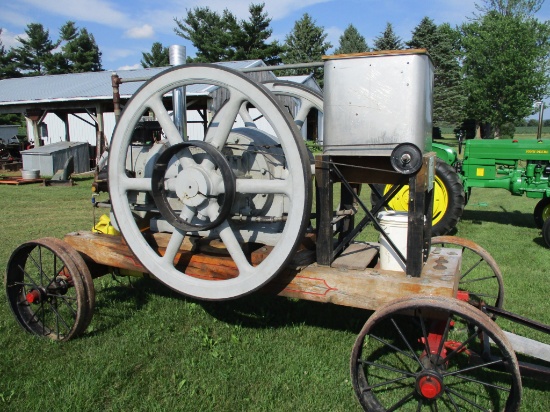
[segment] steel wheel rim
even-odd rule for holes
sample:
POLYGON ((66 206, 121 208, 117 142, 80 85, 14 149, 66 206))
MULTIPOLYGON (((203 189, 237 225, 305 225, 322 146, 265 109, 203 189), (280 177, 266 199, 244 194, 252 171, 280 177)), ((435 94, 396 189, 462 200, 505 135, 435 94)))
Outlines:
POLYGON ((82 274, 69 253, 59 245, 60 240, 51 238, 44 238, 22 244, 13 252, 7 267, 6 278, 6 291, 11 310, 20 326, 29 333, 54 340, 68 340, 84 331, 89 322, 94 305, 89 303, 89 298, 82 279, 82 274))
POLYGON ((439 236, 431 239, 432 249, 439 247, 456 248, 460 250, 462 254, 462 261, 459 285, 459 290, 467 291, 470 295, 471 303, 475 306, 479 306, 482 301, 490 305, 501 308, 504 301, 504 285, 502 273, 498 265, 492 256, 483 248, 470 240, 452 236, 439 236))
POLYGON ((109 170, 109 180, 112 188, 110 192, 113 210, 119 227, 131 249, 145 267, 162 282, 181 293, 199 298, 212 300, 234 298, 258 289, 276 275, 291 257, 307 227, 311 205, 311 173, 306 149, 291 118, 281 110, 275 99, 268 91, 241 74, 215 65, 189 65, 171 69, 155 77, 141 87, 128 103, 115 130, 111 147, 109 170), (171 144, 181 144, 182 140, 169 119, 167 111, 159 103, 162 95, 176 87, 188 86, 192 84, 209 84, 230 90, 230 98, 218 112, 212 123, 218 124, 217 129, 209 128, 205 140, 220 151, 225 142, 242 105, 247 102, 264 111, 263 115, 274 129, 285 155, 288 166, 288 177, 282 181, 272 181, 267 188, 264 180, 254 187, 254 182, 236 181, 237 193, 281 193, 286 196, 289 205, 289 212, 279 241, 264 261, 256 267, 247 262, 235 236, 226 220, 218 229, 218 234, 228 248, 239 269, 239 277, 214 282, 189 276, 175 268, 170 259, 175 254, 186 234, 179 230, 174 231, 168 248, 173 254, 163 258, 150 248, 133 219, 126 195, 136 184, 147 190, 147 182, 132 182, 124 176, 126 152, 133 128, 146 107, 152 109, 157 116, 171 144))
POLYGON ((514 411, 518 409, 521 401, 521 380, 518 364, 513 350, 500 329, 484 313, 457 299, 438 297, 415 297, 392 302, 380 308, 369 319, 356 340, 351 356, 351 374, 356 395, 365 410, 379 411, 392 410, 471 410, 499 410, 514 411), (428 346, 424 344, 430 328, 430 318, 436 314, 444 326, 442 333, 445 342, 435 346, 440 356, 425 357, 428 346), (491 347, 493 358, 482 358, 489 338, 495 343, 491 347), (481 355, 475 368, 469 365, 465 356, 477 354, 481 355), (435 377, 440 386, 434 385, 426 391, 426 377, 435 377), (496 367, 505 368, 505 373, 491 369, 496 367), (400 317, 405 313, 414 313, 414 317, 408 316, 400 317), (447 341, 459 336, 460 341, 447 341))

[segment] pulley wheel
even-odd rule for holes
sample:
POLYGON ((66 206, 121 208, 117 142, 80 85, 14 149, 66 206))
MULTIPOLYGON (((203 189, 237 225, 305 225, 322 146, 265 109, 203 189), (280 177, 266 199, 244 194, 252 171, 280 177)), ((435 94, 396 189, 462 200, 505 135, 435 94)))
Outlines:
MULTIPOLYGON (((258 289, 278 274, 291 258, 304 236, 309 223, 312 193, 311 170, 307 150, 293 119, 281 107, 272 93, 243 74, 220 66, 207 64, 194 64, 175 67, 163 72, 146 82, 132 97, 125 107, 113 136, 109 160, 109 177, 112 208, 119 228, 130 248, 143 265, 159 280, 180 293, 202 299, 215 300, 235 298, 258 289), (233 144, 229 139, 237 117, 245 107, 254 107, 270 126, 278 161, 282 162, 284 173, 271 179, 236 176, 233 189, 223 163, 214 153, 222 153, 233 144), (271 230, 273 241, 269 253, 261 263, 252 264, 246 239, 226 212, 225 203, 230 204, 234 189, 237 196, 246 197, 280 195, 285 206, 285 215, 280 218, 277 230, 271 230), (204 141, 190 146, 177 146, 186 142, 175 125, 163 101, 172 90, 193 85, 210 86, 226 98, 209 124, 204 141), (166 137, 165 146, 176 163, 177 175, 164 175, 160 165, 155 176, 129 176, 126 172, 127 159, 131 156, 131 139, 133 131, 142 116, 151 112, 158 120, 166 137), (186 268, 179 265, 180 250, 185 238, 191 235, 197 235, 220 240, 235 264, 237 274, 229 278, 215 280, 186 273, 186 268), (135 219, 133 199, 145 194, 155 195, 153 185, 158 192, 167 191, 181 206, 176 210, 171 207, 158 213, 171 226, 169 242, 162 253, 149 244, 147 235, 135 219), (200 145, 205 154, 199 157, 195 149, 200 145), (193 233, 198 229, 211 228, 205 233, 193 233), (174 224, 180 220, 186 224, 174 224)), ((256 155, 255 147, 249 147, 250 155, 256 155)))
POLYGON ((422 166, 422 152, 417 146, 411 143, 401 143, 394 148, 391 154, 390 161, 393 168, 398 172, 407 175, 413 174, 419 171, 422 166))

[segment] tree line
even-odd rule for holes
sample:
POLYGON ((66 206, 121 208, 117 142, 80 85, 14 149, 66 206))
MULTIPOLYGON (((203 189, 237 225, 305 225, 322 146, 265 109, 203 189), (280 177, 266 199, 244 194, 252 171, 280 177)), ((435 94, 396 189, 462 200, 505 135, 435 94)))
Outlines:
MULTIPOLYGON (((384 31, 374 38, 372 46, 368 45, 364 36, 351 24, 346 27, 333 54, 343 54, 373 51, 424 48, 428 50, 435 67, 433 111, 433 120, 435 126, 458 125, 465 119, 475 119, 478 125, 490 124, 496 138, 533 112, 533 103, 549 96, 550 72, 550 21, 541 22, 534 16, 545 0, 481 0, 473 17, 461 25, 453 28, 449 23, 437 24, 430 17, 424 17, 412 31, 410 40, 404 41, 395 33, 392 24, 388 21, 384 31)), ((228 8, 220 13, 203 6, 188 10, 183 18, 174 18, 175 34, 191 42, 197 50, 195 57, 188 57, 188 63, 261 59, 268 65, 275 65, 317 61, 333 47, 324 29, 307 12, 298 20, 282 42, 271 40, 271 19, 264 10, 265 4, 250 4, 248 19, 239 20, 228 8)), ((26 31, 27 39, 18 38, 22 46, 6 51, 0 42, 0 78, 32 75, 66 73, 101 70, 101 53, 91 33, 69 21, 60 30, 57 42, 49 40, 49 33, 38 23, 29 24, 26 31)), ((169 65, 168 48, 155 41, 150 51, 142 52, 142 67, 160 67, 169 65)), ((322 70, 318 69, 313 73, 322 85, 322 70)), ((301 74, 300 70, 291 70, 281 74, 301 74)))

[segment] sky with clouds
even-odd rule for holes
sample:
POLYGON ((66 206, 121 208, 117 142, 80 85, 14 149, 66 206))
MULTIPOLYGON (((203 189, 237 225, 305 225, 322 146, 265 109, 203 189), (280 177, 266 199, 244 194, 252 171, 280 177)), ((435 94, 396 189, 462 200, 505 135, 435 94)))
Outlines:
MULTIPOLYGON (((176 43, 187 47, 187 55, 194 56, 195 50, 190 42, 176 35, 174 18, 184 18, 188 9, 206 6, 220 12, 227 8, 241 19, 247 19, 249 4, 265 2, 265 9, 271 18, 272 38, 283 42, 285 37, 292 29, 295 21, 300 19, 304 13, 309 13, 319 26, 323 26, 333 47, 338 45, 338 40, 349 23, 353 24, 372 46, 374 37, 379 36, 388 22, 392 23, 395 31, 405 41, 410 39, 411 32, 424 16, 429 16, 438 24, 446 22, 456 26, 464 22, 476 12, 475 5, 482 0, 265 0, 166 0, 160 2, 148 0, 57 0, 53 1, 35 0, 0 0, 0 28, 4 29, 0 38, 6 47, 18 46, 17 37, 22 36, 28 23, 41 23, 50 33, 50 38, 57 40, 59 29, 67 20, 75 21, 78 27, 85 27, 93 34, 102 53, 102 65, 105 70, 117 70, 139 67, 143 52, 149 52, 153 42, 161 42, 165 47, 176 43)), ((541 20, 550 20, 550 4, 546 3, 536 16, 541 20)))

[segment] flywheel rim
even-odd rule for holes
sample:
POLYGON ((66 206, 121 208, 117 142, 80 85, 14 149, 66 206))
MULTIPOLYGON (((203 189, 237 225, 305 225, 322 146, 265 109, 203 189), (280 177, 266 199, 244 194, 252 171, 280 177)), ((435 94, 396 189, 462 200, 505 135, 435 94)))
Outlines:
MULTIPOLYGON (((183 294, 207 300, 230 299, 249 293, 261 287, 271 279, 286 265, 304 235, 308 225, 311 206, 311 172, 306 149, 292 118, 281 109, 274 97, 268 90, 238 72, 219 66, 206 64, 180 66, 170 69, 154 77, 144 84, 129 101, 115 129, 111 146, 109 169, 110 193, 113 210, 117 223, 130 248, 145 267, 163 283, 183 294), (183 141, 162 103, 162 96, 174 88, 188 86, 193 84, 212 85, 230 90, 230 98, 218 111, 211 124, 216 123, 216 129, 210 126, 204 140, 220 151, 228 136, 236 116, 242 103, 249 102, 261 110, 279 138, 278 142, 284 151, 288 172, 286 179, 271 181, 270 187, 264 189, 265 181, 260 182, 263 190, 284 194, 289 206, 286 222, 279 241, 268 256, 256 267, 245 261, 244 255, 232 256, 236 262, 240 275, 232 279, 212 281, 189 276, 175 268, 173 263, 165 259, 150 248, 136 224, 129 208, 127 194, 132 190, 148 190, 147 180, 132 179, 125 175, 126 152, 133 129, 146 109, 154 111, 171 145, 179 144, 183 141), (226 121, 222 114, 231 120, 226 121)), ((239 247, 238 242, 227 221, 218 227, 218 234, 229 250, 236 251, 239 247)), ((253 193, 260 188, 237 178, 237 192, 247 190, 253 193)), ((176 228, 171 237, 177 239, 172 244, 185 237, 186 233, 176 228)))

